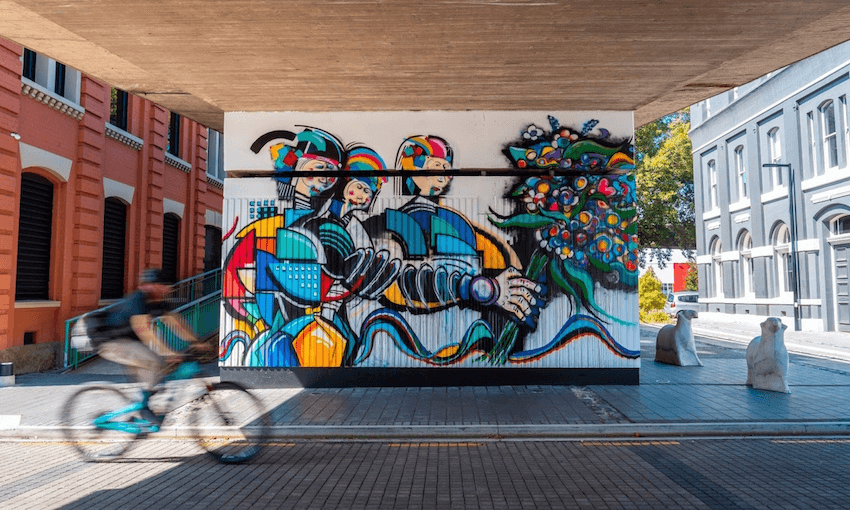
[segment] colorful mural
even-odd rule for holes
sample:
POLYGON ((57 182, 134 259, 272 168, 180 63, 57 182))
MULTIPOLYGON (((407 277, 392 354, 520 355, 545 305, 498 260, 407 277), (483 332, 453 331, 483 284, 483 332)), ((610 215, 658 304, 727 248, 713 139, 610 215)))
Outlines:
POLYGON ((345 145, 339 138, 319 128, 301 126, 300 131, 272 131, 257 138, 250 148, 256 155, 267 148, 275 174, 267 179, 275 180, 276 197, 230 198, 232 227, 226 236, 227 255, 224 262, 223 305, 227 316, 219 359, 224 365, 268 367, 473 366, 537 365, 576 340, 593 340, 611 357, 637 359, 640 345, 625 345, 612 334, 611 325, 635 327, 613 310, 610 303, 637 290, 634 162, 630 140, 615 140, 593 120, 574 130, 549 117, 550 131, 531 125, 503 150, 513 168, 535 174, 527 177, 498 177, 511 183, 504 210, 481 213, 474 202, 449 196, 458 185, 448 173, 456 157, 450 142, 439 135, 412 135, 400 141, 394 164, 401 176, 392 176, 379 153, 360 143, 345 145), (551 302, 570 311, 546 315, 551 302))

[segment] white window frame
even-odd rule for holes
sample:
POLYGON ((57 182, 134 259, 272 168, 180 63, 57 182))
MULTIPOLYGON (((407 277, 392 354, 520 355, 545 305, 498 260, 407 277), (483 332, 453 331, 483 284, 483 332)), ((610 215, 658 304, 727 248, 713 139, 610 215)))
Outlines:
POLYGON ((714 289, 715 297, 720 298, 724 298, 723 281, 722 250, 722 242, 718 237, 713 243, 711 248, 712 266, 711 264, 714 281, 714 289))
POLYGON ((791 266, 790 233, 790 228, 784 223, 777 228, 774 239, 775 255, 775 265, 777 273, 777 280, 779 296, 785 298, 793 296, 793 289, 788 281, 788 275, 791 270, 791 266))
POLYGON ((747 180, 744 149, 744 145, 740 145, 734 149, 734 157, 737 177, 738 201, 742 201, 748 198, 747 180))
MULTIPOLYGON (((774 127, 768 131, 767 135, 768 139, 769 161, 774 164, 780 163, 782 158, 782 147, 781 140, 779 136, 780 128, 778 127, 774 127)), ((772 172, 772 189, 777 189, 784 185, 781 170, 779 167, 773 167, 772 172)))
MULTIPOLYGON (((56 78, 56 65, 57 61, 37 52, 34 52, 36 56, 36 67, 35 80, 31 81, 25 77, 21 76, 22 81, 37 84, 54 96, 63 98, 77 106, 80 106, 81 72, 71 66, 65 65, 65 87, 63 95, 54 93, 56 78)), ((20 59, 22 63, 24 58, 22 53, 20 59)))
POLYGON ((739 248, 743 297, 751 298, 755 296, 754 287, 754 266, 752 254, 753 243, 751 235, 747 230, 741 237, 739 248))
POLYGON ((211 128, 208 128, 207 139, 207 176, 217 180, 223 182, 225 178, 225 174, 223 162, 223 134, 211 128))
POLYGON ((714 210, 719 208, 718 183, 717 165, 716 160, 712 159, 707 163, 709 178, 709 196, 710 210, 714 210))
POLYGON ((837 130, 837 121, 835 111, 835 102, 831 99, 822 103, 818 108, 820 121, 821 137, 821 148, 823 152, 823 172, 816 172, 817 175, 834 170, 838 168, 839 152, 837 130), (831 116, 832 123, 832 131, 828 131, 828 119, 831 116))

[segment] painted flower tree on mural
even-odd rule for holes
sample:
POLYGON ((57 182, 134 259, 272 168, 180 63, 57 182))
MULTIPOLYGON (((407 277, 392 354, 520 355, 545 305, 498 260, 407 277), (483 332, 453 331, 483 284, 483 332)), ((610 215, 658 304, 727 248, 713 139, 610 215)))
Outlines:
POLYGON ((557 169, 563 173, 557 175, 528 177, 512 190, 511 195, 521 203, 519 210, 506 218, 492 213, 490 221, 501 228, 517 228, 526 235, 533 235, 536 242, 525 272, 527 278, 559 290, 570 297, 576 312, 550 344, 540 349, 516 352, 517 340, 529 330, 514 321, 505 327, 488 355, 492 363, 521 362, 553 350, 584 334, 596 335, 620 356, 635 358, 640 353, 626 349, 615 341, 606 329, 603 321, 619 321, 603 310, 594 300, 594 285, 598 283, 608 288, 634 289, 637 282, 638 243, 634 221, 636 196, 634 173, 634 166, 631 141, 613 142, 604 128, 597 137, 589 134, 599 121, 589 120, 579 132, 560 126, 557 120, 550 116, 551 131, 547 133, 533 125, 524 131, 522 140, 504 151, 517 168, 524 169, 557 169))

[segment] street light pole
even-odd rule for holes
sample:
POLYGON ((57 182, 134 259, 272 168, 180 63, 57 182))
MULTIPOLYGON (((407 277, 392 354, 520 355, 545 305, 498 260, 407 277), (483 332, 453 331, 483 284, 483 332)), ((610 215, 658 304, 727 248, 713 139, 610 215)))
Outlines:
POLYGON ((795 187, 795 176, 791 164, 770 163, 761 165, 766 168, 771 168, 775 167, 788 169, 789 175, 789 194, 790 234, 790 247, 791 263, 793 275, 792 287, 793 297, 794 327, 794 331, 801 331, 801 312, 799 303, 800 299, 800 281, 797 256, 797 237, 795 187))

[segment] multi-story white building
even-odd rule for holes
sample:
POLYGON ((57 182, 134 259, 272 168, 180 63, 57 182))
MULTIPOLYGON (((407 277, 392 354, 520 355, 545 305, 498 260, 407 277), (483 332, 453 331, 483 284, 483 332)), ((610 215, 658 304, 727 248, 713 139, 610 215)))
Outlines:
POLYGON ((771 315, 806 330, 850 331, 850 135, 850 115, 847 104, 850 88, 850 43, 845 43, 700 103, 691 106, 698 263, 700 280, 700 302, 703 313, 752 315, 754 321, 771 315))

